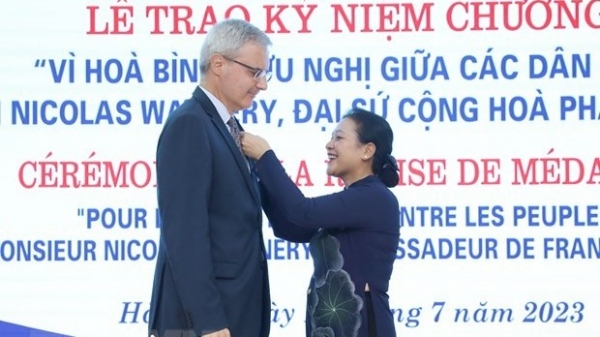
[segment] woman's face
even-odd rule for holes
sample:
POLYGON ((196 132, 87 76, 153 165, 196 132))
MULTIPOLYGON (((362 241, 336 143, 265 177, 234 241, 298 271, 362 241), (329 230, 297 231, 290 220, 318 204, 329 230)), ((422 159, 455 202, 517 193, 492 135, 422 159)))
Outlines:
POLYGON ((366 150, 366 145, 361 144, 358 139, 358 135, 356 132, 356 123, 350 118, 344 118, 337 126, 333 132, 331 140, 326 144, 326 148, 329 160, 327 167, 327 174, 333 176, 341 178, 345 181, 350 180, 355 181, 354 176, 358 176, 359 172, 364 171, 366 162, 370 157, 366 150))

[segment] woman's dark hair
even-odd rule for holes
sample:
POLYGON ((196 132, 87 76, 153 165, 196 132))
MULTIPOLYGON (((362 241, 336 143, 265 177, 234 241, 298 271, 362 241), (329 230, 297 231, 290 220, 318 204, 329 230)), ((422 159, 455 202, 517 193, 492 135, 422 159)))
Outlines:
POLYGON ((364 109, 353 108, 343 117, 352 119, 356 125, 356 130, 359 142, 363 144, 374 143, 376 150, 373 158, 372 167, 373 173, 388 187, 393 187, 397 185, 399 181, 397 160, 391 155, 393 143, 393 132, 388 122, 382 117, 364 109))

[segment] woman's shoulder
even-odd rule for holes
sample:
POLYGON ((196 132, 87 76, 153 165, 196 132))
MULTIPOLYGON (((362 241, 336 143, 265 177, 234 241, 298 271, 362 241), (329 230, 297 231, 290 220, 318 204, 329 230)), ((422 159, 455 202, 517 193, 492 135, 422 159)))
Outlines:
POLYGON ((351 187, 356 189, 357 193, 359 191, 366 194, 370 197, 378 198, 378 200, 386 200, 392 203, 397 205, 398 201, 396 196, 378 177, 374 176, 369 176, 358 181, 354 184, 351 187))

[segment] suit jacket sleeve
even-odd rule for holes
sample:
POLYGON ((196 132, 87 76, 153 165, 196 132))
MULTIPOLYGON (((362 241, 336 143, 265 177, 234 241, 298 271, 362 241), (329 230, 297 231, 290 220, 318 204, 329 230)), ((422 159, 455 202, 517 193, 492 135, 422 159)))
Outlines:
POLYGON ((313 198, 306 198, 286 173, 283 167, 273 151, 269 149, 256 163, 255 170, 268 195, 275 201, 285 219, 290 222, 306 228, 324 228, 361 227, 370 222, 372 215, 388 208, 389 204, 385 199, 378 196, 383 194, 376 192, 373 185, 358 186, 335 193, 313 198))
POLYGON ((310 242, 310 239, 317 233, 318 229, 305 228, 290 221, 286 218, 280 207, 274 202, 267 192, 261 182, 259 185, 261 194, 262 207, 273 229, 274 235, 279 238, 289 241, 299 243, 303 243, 310 242))
POLYGON ((186 315, 193 321, 193 327, 197 335, 201 335, 202 331, 219 330, 227 327, 226 316, 220 293, 216 286, 211 257, 211 246, 209 236, 208 200, 211 187, 212 166, 211 159, 211 150, 205 128, 197 116, 184 113, 169 121, 160 139, 157 154, 158 197, 162 221, 162 239, 167 251, 167 259, 172 271, 178 294, 186 315))

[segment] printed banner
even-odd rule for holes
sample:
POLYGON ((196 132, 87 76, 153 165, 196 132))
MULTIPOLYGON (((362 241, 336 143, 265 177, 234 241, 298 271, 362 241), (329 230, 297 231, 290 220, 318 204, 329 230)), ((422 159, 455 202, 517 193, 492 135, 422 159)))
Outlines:
MULTIPOLYGON (((393 155, 398 159, 400 182, 392 190, 400 201, 401 233, 389 294, 398 336, 536 336, 593 337, 600 335, 600 267, 600 97, 600 0, 496 1, 230 1, 64 1, 6 2, 0 11, 0 159, 0 336, 141 336, 146 333, 160 222, 157 216, 155 155, 158 137, 168 114, 189 98, 200 79, 198 52, 208 29, 224 18, 242 18, 264 30, 272 38, 271 80, 250 108, 237 113, 243 128, 267 138, 291 177, 308 197, 340 191, 342 182, 326 175, 326 143, 343 114, 353 107, 365 108, 388 119, 395 133, 393 155)), ((304 336, 306 293, 313 266, 307 245, 276 239, 265 217, 264 232, 272 292, 272 337, 304 336)))

